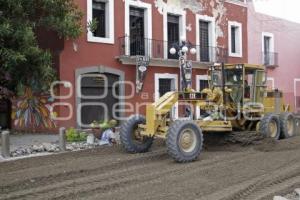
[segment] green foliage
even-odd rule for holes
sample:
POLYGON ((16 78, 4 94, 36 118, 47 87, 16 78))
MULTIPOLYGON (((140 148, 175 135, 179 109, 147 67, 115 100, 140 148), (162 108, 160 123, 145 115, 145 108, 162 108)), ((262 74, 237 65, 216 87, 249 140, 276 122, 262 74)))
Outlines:
POLYGON ((82 15, 72 0, 1 0, 0 3, 0 84, 16 92, 16 88, 20 84, 31 87, 35 91, 44 91, 48 89, 51 82, 56 79, 56 73, 52 66, 51 53, 47 50, 41 49, 38 45, 36 32, 39 30, 50 30, 55 32, 62 38, 76 38, 82 33, 81 21, 82 15))
POLYGON ((87 134, 84 132, 78 132, 76 129, 72 128, 68 128, 70 129, 66 130, 66 137, 68 142, 75 142, 86 141, 87 137, 87 134))
POLYGON ((87 134, 85 132, 81 132, 80 131, 79 136, 80 141, 86 141, 87 139, 87 134))

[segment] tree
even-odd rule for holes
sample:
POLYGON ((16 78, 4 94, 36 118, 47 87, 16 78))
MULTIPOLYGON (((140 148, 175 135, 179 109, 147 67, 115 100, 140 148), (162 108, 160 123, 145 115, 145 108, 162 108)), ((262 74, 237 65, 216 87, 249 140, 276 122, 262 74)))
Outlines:
POLYGON ((56 79, 56 73, 52 66, 51 55, 49 51, 41 49, 38 45, 37 38, 37 30, 42 29, 54 31, 62 38, 68 39, 77 38, 82 32, 81 22, 82 14, 72 0, 0 0, 0 86, 8 88, 15 93, 19 86, 31 87, 35 91, 45 91, 49 88, 49 84, 56 79))

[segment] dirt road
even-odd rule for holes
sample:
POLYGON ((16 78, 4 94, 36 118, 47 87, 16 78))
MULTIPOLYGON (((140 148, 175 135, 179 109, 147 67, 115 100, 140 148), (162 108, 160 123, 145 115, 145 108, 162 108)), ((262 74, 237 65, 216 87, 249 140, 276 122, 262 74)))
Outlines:
POLYGON ((206 147, 198 161, 187 164, 177 164, 166 154, 166 150, 162 142, 157 142, 150 153, 132 155, 124 153, 119 147, 111 148, 102 148, 76 153, 69 153, 37 158, 33 158, 4 163, 0 163, 0 199, 128 199, 132 200, 149 199, 173 199, 235 200, 254 200, 271 199, 276 194, 285 194, 300 186, 300 136, 295 138, 278 142, 268 141, 262 141, 261 144, 243 146, 238 144, 214 142, 216 138, 207 138, 206 147))

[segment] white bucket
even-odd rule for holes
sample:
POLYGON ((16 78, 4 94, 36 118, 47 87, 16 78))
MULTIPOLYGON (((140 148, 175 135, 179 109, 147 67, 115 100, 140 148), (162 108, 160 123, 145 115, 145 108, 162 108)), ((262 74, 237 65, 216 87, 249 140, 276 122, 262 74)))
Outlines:
POLYGON ((95 140, 95 136, 93 134, 89 134, 87 137, 87 144, 94 144, 95 140))

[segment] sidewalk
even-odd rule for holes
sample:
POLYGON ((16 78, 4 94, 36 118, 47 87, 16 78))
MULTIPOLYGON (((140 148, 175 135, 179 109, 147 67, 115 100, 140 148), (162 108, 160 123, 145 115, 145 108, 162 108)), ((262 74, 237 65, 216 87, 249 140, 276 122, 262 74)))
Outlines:
MULTIPOLYGON (((2 158, 0 153, 0 162, 26 158, 31 157, 47 155, 55 153, 60 153, 61 151, 59 145, 59 134, 39 134, 37 133, 33 134, 28 133, 24 134, 10 134, 10 147, 11 157, 6 159, 2 158)), ((95 140, 94 143, 89 143, 88 144, 86 140, 84 141, 70 142, 66 142, 66 151, 77 151, 90 149, 95 148, 101 146, 98 140, 95 140)), ((119 140, 119 134, 116 134, 116 139, 119 140)), ((0 151, 1 153, 1 136, 0 138, 0 151)))
MULTIPOLYGON (((40 134, 34 133, 36 134, 31 134, 25 133, 27 134, 11 134, 10 137, 10 150, 11 152, 16 150, 22 147, 23 148, 29 147, 33 145, 38 145, 44 143, 49 143, 54 144, 52 143, 58 144, 58 135, 54 134, 40 134)), ((37 156, 42 155, 46 155, 50 153, 43 152, 43 153, 36 154, 32 155, 25 156, 23 157, 37 156)), ((1 151, 1 136, 0 138, 0 153, 1 151)), ((10 158, 8 159, 5 160, 11 160, 16 159, 18 158, 10 158)), ((4 160, 0 155, 0 162, 4 160)))
MULTIPOLYGON (((58 135, 52 134, 14 134, 10 135, 10 145, 11 151, 18 149, 20 147, 28 147, 32 145, 44 143, 58 143, 58 135)), ((0 142, 0 146, 1 148, 1 144, 0 142)), ((1 142, 1 138, 0 140, 1 142)))

